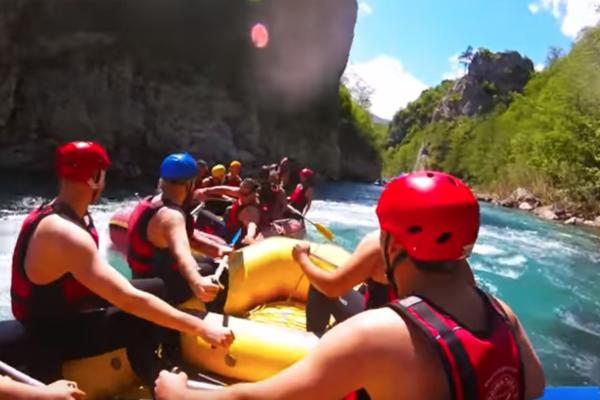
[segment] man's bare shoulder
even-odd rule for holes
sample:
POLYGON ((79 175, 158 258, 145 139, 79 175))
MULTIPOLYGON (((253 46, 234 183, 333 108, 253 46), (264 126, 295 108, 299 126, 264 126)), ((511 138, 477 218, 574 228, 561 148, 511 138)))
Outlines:
POLYGON ((497 301, 504 312, 513 326, 515 328, 520 330, 521 329, 519 321, 516 315, 509 305, 500 299, 496 297, 493 298, 497 301))
POLYGON ((175 223, 173 224, 181 223, 185 223, 185 217, 181 211, 171 207, 166 206, 161 208, 156 214, 156 220, 162 223, 175 223))
POLYGON ((393 310, 389 306, 367 311, 358 314, 332 329, 331 334, 336 333, 337 336, 344 336, 360 343, 362 348, 366 353, 379 349, 391 350, 393 347, 398 351, 402 351, 405 345, 402 341, 409 337, 409 331, 404 320, 393 310))
POLYGON ((27 253, 26 266, 30 278, 35 280, 42 284, 67 272, 72 272, 87 264, 97 252, 96 244, 91 236, 85 229, 73 222, 58 215, 51 215, 41 221, 30 241, 27 253))
POLYGON ((95 244, 90 234, 82 227, 70 220, 59 215, 50 215, 41 221, 37 228, 33 239, 37 242, 39 242, 53 246, 61 246, 81 247, 86 248, 90 246, 95 248, 95 244))

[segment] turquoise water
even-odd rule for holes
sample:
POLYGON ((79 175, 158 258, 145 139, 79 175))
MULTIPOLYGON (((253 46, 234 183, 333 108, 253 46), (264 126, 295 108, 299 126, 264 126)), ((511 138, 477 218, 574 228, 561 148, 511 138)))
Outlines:
MULTIPOLYGON (((478 242, 470 260, 479 283, 487 290, 505 300, 518 315, 537 351, 545 368, 550 385, 600 385, 600 245, 599 237, 592 232, 540 220, 528 214, 482 204, 482 225, 478 242)), ((319 192, 320 197, 310 215, 314 220, 325 224, 336 233, 341 244, 348 249, 354 248, 362 236, 377 227, 374 210, 381 188, 372 185, 338 184, 328 186, 319 192)), ((312 231, 313 238, 318 239, 318 233, 312 231)))
MULTIPOLYGON (((477 279, 483 287, 505 300, 519 316, 545 366, 548 380, 550 385, 600 385, 600 290, 600 266, 599 237, 592 232, 542 221, 524 213, 482 205, 483 223, 479 240, 471 260, 477 279)), ((377 227, 374 210, 381 188, 369 185, 345 184, 330 184, 321 188, 309 217, 330 227, 336 234, 340 244, 350 250, 354 248, 362 236, 377 227)), ((15 240, 26 210, 41 201, 40 197, 5 194, 0 200, 0 317, 10 318, 9 304, 10 260, 15 240)), ((110 249, 107 227, 108 221, 113 212, 121 207, 134 204, 136 200, 132 193, 120 193, 92 208, 101 236, 101 252, 110 262, 122 269, 125 263, 110 249)), ((310 229, 310 240, 321 240, 319 234, 310 229)))

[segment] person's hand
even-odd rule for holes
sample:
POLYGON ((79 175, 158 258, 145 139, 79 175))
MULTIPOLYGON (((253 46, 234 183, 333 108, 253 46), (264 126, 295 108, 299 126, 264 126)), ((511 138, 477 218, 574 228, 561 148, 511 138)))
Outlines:
POLYGON ((201 188, 194 191, 193 196, 193 198, 200 202, 206 202, 208 198, 208 197, 205 190, 201 188))
POLYGON ((251 245, 255 243, 256 241, 256 240, 247 236, 242 239, 241 243, 245 245, 251 245))
POLYGON ((274 228, 275 232, 279 235, 284 235, 285 233, 285 228, 278 224, 272 224, 272 225, 274 228))
POLYGON ((154 394, 157 400, 180 400, 187 387, 188 376, 184 373, 175 374, 162 370, 155 382, 154 394))
POLYGON ((48 399, 57 400, 80 400, 85 398, 85 393, 78 388, 76 383, 71 381, 64 380, 60 380, 50 384, 46 388, 48 396, 49 395, 48 399))
POLYGON ((302 264, 302 261, 306 260, 306 259, 310 254, 310 244, 305 242, 297 244, 293 247, 292 254, 293 259, 299 264, 302 264))
POLYGON ((196 297, 203 302, 207 303, 213 301, 217 295, 220 289, 220 286, 212 281, 210 277, 204 277, 200 276, 197 280, 192 286, 192 289, 196 297))
POLYGON ((232 330, 226 327, 203 321, 203 325, 200 329, 199 335, 207 342, 212 345, 218 347, 226 348, 230 347, 234 340, 235 340, 235 336, 232 330))
POLYGON ((225 256, 230 254, 233 250, 233 248, 226 246, 219 246, 218 249, 218 258, 222 258, 225 256))

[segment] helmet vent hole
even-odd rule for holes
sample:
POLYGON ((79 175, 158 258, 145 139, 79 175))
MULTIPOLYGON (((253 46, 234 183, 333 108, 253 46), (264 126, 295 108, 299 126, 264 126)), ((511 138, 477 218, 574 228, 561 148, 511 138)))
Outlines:
POLYGON ((448 177, 449 182, 453 185, 456 186, 458 186, 456 181, 454 181, 456 180, 450 177, 448 177))
POLYGON ((422 227, 418 226, 412 226, 408 228, 408 232, 411 234, 417 234, 421 232, 422 232, 422 227))
POLYGON ((432 172, 428 172, 427 175, 427 177, 432 178, 434 177, 434 174, 432 172))
POLYGON ((452 235, 451 233, 447 232, 445 233, 444 233, 437 238, 437 243, 439 244, 443 244, 447 242, 451 239, 452 235))

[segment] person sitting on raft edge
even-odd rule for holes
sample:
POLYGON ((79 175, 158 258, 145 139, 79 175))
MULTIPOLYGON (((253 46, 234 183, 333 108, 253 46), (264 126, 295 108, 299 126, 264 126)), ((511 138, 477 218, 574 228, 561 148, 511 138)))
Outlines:
POLYGON ((161 192, 156 195, 146 197, 139 202, 129 218, 127 262, 135 278, 161 278, 166 286, 170 303, 177 304, 184 302, 194 295, 203 302, 212 302, 219 291, 219 286, 206 277, 202 276, 191 249, 190 240, 194 241, 204 254, 220 257, 232 250, 227 246, 208 239, 208 235, 195 234, 193 217, 190 212, 198 166, 193 157, 187 153, 176 153, 168 156, 161 162, 159 185, 161 192))
MULTIPOLYGON (((300 180, 293 193, 288 198, 288 204, 301 213, 302 215, 306 215, 310 208, 314 197, 314 188, 315 184, 314 179, 315 179, 313 170, 309 168, 303 168, 299 174, 300 180)), ((288 211, 286 216, 290 218, 300 218, 298 215, 288 211)))
POLYGON ((229 243, 241 228, 241 243, 245 245, 249 245, 254 243, 262 238, 259 231, 260 218, 261 218, 257 193, 260 187, 257 181, 251 178, 245 178, 238 188, 226 186, 219 186, 208 188, 199 189, 195 191, 194 198, 199 201, 203 201, 211 196, 229 196, 235 198, 234 202, 225 215, 224 221, 225 229, 227 235, 226 239, 229 243))
MULTIPOLYGON (((310 247, 306 242, 295 246, 292 253, 295 260, 300 266, 310 283, 306 308, 306 330, 321 336, 328 327, 332 314, 338 323, 362 311, 381 307, 389 302, 397 299, 396 292, 387 280, 385 273, 385 265, 381 246, 379 238, 381 234, 379 229, 364 236, 349 259, 342 265, 332 271, 326 271, 314 264, 310 258, 310 247), (364 282, 360 292, 352 289, 364 282)), ((476 286, 476 281, 468 262, 465 258, 457 264, 457 274, 461 274, 466 283, 476 286)))
POLYGON ((205 188, 224 185, 225 181, 226 174, 226 170, 225 166, 221 164, 217 164, 211 168, 211 175, 205 179, 202 183, 202 187, 205 188))
POLYGON ((129 281, 102 259, 98 250, 98 236, 88 209, 90 205, 98 200, 105 187, 105 177, 110 161, 104 147, 92 142, 71 142, 58 148, 56 164, 59 181, 59 193, 55 199, 33 210, 23 222, 13 253, 11 287, 12 313, 45 352, 34 359, 31 372, 36 369, 41 380, 53 380, 59 378, 62 361, 95 355, 126 347, 128 358, 135 373, 146 383, 152 382, 167 362, 155 353, 164 331, 153 324, 192 335, 198 335, 214 345, 228 347, 235 337, 229 328, 209 324, 198 318, 173 308, 159 297, 164 297, 164 284, 160 279, 129 281))
POLYGON ((155 393, 158 400, 231 399, 340 399, 363 387, 372 399, 472 399, 476 398, 531 399, 542 396, 546 380, 541 364, 524 330, 513 311, 504 303, 467 282, 457 268, 460 262, 470 255, 478 234, 480 222, 479 206, 471 190, 460 180, 444 173, 425 171, 402 176, 387 185, 380 197, 376 211, 381 231, 380 240, 387 275, 400 299, 378 309, 363 312, 340 324, 327 333, 305 358, 281 372, 261 382, 238 384, 211 391, 193 391, 186 388, 186 376, 162 371, 156 382, 155 393))
POLYGON ((259 193, 259 200, 261 208, 261 225, 268 228, 272 221, 283 219, 287 208, 287 198, 284 190, 279 183, 279 173, 275 170, 269 170, 268 176, 265 182, 261 182, 261 187, 259 193))
POLYGON ((241 174, 242 166, 241 162, 235 160, 230 163, 228 172, 225 178, 225 182, 224 183, 226 186, 239 187, 242 181, 241 174))
POLYGON ((198 189, 202 187, 203 181, 210 176, 210 172, 206 161, 202 159, 198 159, 196 160, 198 167, 198 172, 197 177, 195 183, 195 188, 193 189, 198 189))

